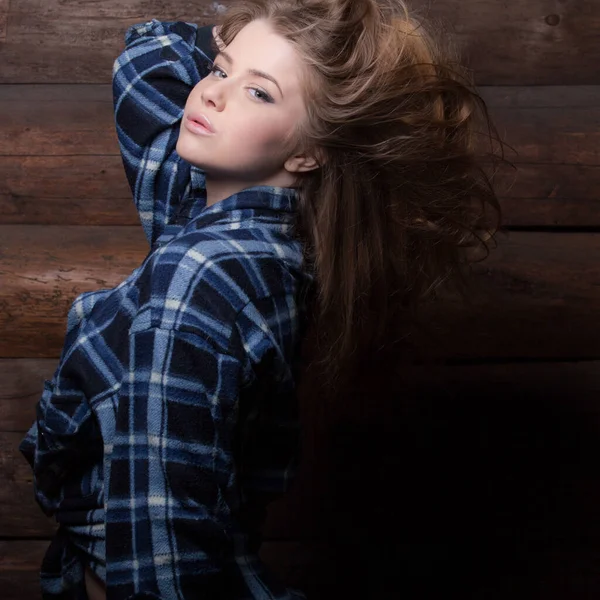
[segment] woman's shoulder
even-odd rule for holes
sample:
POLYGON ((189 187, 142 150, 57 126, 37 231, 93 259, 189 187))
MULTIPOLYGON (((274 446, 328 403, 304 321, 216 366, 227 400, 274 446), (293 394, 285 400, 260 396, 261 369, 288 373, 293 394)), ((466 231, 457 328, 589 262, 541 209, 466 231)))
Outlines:
POLYGON ((297 324, 299 295, 302 280, 282 258, 280 251, 239 231, 217 232, 198 229, 184 231, 163 246, 156 249, 145 265, 138 280, 140 302, 136 312, 133 329, 161 328, 202 339, 221 352, 241 356, 251 352, 257 361, 268 346, 290 346, 297 324))
POLYGON ((248 229, 234 229, 222 228, 200 229, 186 228, 169 242, 156 250, 152 262, 152 276, 153 286, 174 297, 187 297, 190 304, 203 311, 223 313, 227 305, 229 314, 236 314, 250 303, 260 301, 265 298, 295 295, 306 279, 302 267, 301 248, 295 240, 280 239, 275 242, 248 229))

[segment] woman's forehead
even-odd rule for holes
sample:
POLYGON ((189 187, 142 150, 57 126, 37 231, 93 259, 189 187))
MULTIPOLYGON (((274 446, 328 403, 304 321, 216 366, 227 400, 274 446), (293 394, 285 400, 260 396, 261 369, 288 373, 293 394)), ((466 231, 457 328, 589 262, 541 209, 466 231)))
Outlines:
POLYGON ((276 33, 268 22, 263 20, 257 20, 250 23, 243 28, 226 48, 226 52, 233 60, 233 67, 235 71, 257 70, 265 72, 276 79, 286 96, 286 88, 290 94, 298 90, 301 78, 302 64, 300 57, 290 42, 276 33))

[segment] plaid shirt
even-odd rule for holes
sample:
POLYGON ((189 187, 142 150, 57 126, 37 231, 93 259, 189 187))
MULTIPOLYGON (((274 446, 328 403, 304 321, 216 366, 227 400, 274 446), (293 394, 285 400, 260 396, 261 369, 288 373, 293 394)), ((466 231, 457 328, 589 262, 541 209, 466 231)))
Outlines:
POLYGON ((263 186, 248 188, 207 208, 203 171, 178 158, 175 147, 186 98, 193 86, 209 72, 213 58, 211 27, 153 21, 128 28, 125 49, 114 64, 113 84, 116 125, 124 166, 151 250, 142 265, 114 289, 84 293, 76 299, 68 315, 65 345, 53 379, 45 382, 34 424, 20 446, 33 469, 36 499, 46 514, 55 515, 60 526, 45 556, 41 574, 44 598, 83 599, 83 565, 87 563, 107 585, 108 599, 265 599, 303 597, 299 592, 285 588, 257 557, 266 503, 287 489, 298 462, 299 429, 295 391, 295 368, 306 315, 306 295, 313 278, 304 265, 301 242, 293 234, 298 199, 294 189, 263 186))

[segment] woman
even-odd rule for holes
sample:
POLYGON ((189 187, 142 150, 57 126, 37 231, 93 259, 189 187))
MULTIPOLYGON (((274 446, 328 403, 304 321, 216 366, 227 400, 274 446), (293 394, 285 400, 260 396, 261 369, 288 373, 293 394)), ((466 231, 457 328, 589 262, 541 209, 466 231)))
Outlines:
POLYGON ((297 373, 301 348, 309 322, 323 340, 321 361, 332 386, 366 353, 382 344, 384 332, 398 310, 410 310, 443 284, 460 283, 468 248, 484 247, 489 231, 483 209, 487 204, 499 212, 496 196, 480 169, 474 142, 479 108, 486 107, 434 37, 409 16, 402 0, 255 0, 229 9, 218 29, 186 23, 153 21, 131 27, 113 73, 116 127, 126 173, 151 248, 144 262, 119 287, 78 296, 69 314, 65 347, 52 381, 46 382, 34 425, 20 447, 34 469, 37 501, 61 524, 41 567, 44 598, 293 598, 303 594, 287 588, 258 561, 259 531, 268 502, 288 488, 298 460, 297 373), (220 53, 212 38, 218 30, 220 53))

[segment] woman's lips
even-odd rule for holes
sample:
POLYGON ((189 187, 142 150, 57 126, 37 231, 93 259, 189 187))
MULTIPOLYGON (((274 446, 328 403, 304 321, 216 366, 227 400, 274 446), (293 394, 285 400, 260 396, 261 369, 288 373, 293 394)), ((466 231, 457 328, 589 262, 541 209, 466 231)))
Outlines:
POLYGON ((198 121, 192 117, 187 117, 184 121, 185 128, 192 133, 199 135, 213 135, 216 133, 207 128, 199 121, 198 121))

